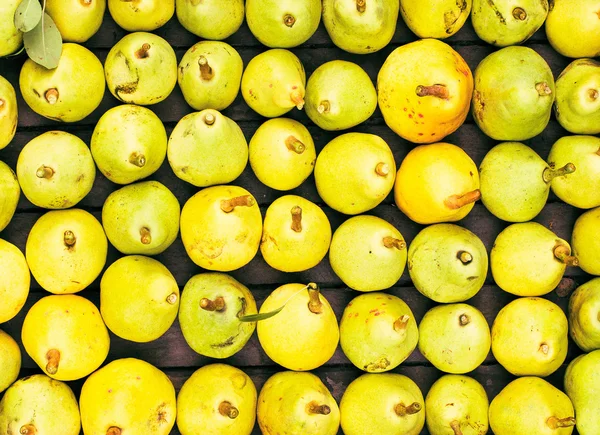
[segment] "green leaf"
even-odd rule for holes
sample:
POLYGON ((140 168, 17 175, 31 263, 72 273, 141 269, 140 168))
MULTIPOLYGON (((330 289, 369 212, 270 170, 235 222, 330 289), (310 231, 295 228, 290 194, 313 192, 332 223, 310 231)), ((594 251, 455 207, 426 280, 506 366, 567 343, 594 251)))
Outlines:
POLYGON ((32 60, 48 69, 53 69, 57 67, 62 51, 62 37, 53 20, 48 14, 44 13, 43 17, 39 24, 32 30, 23 34, 24 45, 28 55, 32 60))
POLYGON ((242 316, 238 319, 242 322, 254 322, 264 320, 272 317, 282 311, 285 306, 285 303, 284 305, 275 310, 270 312, 250 315, 242 316))
POLYGON ((14 23, 17 29, 23 32, 28 32, 34 29, 41 21, 43 11, 39 1, 37 0, 23 0, 16 9, 14 19, 14 23))

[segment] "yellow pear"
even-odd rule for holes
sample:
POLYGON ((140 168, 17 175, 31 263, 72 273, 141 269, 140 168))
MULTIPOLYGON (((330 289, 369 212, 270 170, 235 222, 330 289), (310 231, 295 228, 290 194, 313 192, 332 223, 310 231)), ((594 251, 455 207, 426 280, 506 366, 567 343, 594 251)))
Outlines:
POLYGON ((2 22, 2 26, 0 26, 0 57, 12 54, 18 50, 22 46, 23 38, 23 33, 17 29, 14 23, 14 18, 17 7, 19 6, 22 0, 5 0, 0 5, 0 22, 2 22))
POLYGON ((570 335, 579 348, 586 352, 590 352, 594 350, 600 349, 600 277, 597 277, 581 285, 574 291, 569 300, 568 312, 569 330, 570 335))
POLYGON ((129 32, 142 31, 152 31, 157 29, 167 23, 175 13, 175 0, 137 0, 133 1, 129 0, 108 0, 108 7, 112 17, 118 25, 129 32))
POLYGON ((555 0, 550 2, 551 6, 545 24, 546 35, 551 45, 558 53, 571 58, 591 58, 600 56, 600 30, 599 5, 597 0, 555 0))
MULTIPOLYGON (((4 331, 0 330, 0 366, 2 369, 0 372, 0 393, 9 387, 18 377, 21 367, 21 352, 19 346, 13 338, 4 331)), ((0 422, 2 413, 0 405, 0 422)))
POLYGON ((597 399, 600 393, 600 373, 598 370, 600 363, 600 350, 596 350, 589 353, 578 356, 569 363, 564 376, 564 390, 571 400, 575 410, 577 431, 581 435, 598 435, 600 432, 600 427, 598 424, 598 415, 600 415, 600 404, 597 399))
POLYGON ((176 0, 176 12, 178 20, 185 29, 203 39, 210 40, 222 40, 227 38, 236 32, 240 27, 244 20, 244 0, 176 0))
POLYGON ((63 41, 80 43, 84 43, 94 35, 100 28, 102 24, 106 7, 106 0, 46 0, 46 11, 53 20, 61 34, 63 41))
POLYGON ((593 275, 600 275, 600 240, 597 236, 600 232, 600 207, 598 207, 587 211, 580 215, 575 222, 572 233, 572 238, 571 242, 574 256, 576 257, 582 270, 593 275))
POLYGON ((16 132, 18 121, 18 108, 15 90, 11 83, 6 79, 0 75, 0 149, 5 148, 12 140, 16 132))
POLYGON ((461 29, 471 12, 472 0, 421 0, 417 1, 405 0, 400 0, 400 10, 402 17, 409 28, 414 33, 420 38, 429 38, 444 39, 450 37, 461 29))
POLYGON ((30 284, 30 275, 29 268, 24 255, 19 248, 7 241, 0 239, 0 300, 2 300, 2 305, 0 305, 0 323, 7 322, 16 316, 20 311, 24 305, 29 294, 30 284))
POLYGON ((12 220, 18 204, 21 192, 17 177, 12 168, 0 160, 0 231, 4 230, 12 220))

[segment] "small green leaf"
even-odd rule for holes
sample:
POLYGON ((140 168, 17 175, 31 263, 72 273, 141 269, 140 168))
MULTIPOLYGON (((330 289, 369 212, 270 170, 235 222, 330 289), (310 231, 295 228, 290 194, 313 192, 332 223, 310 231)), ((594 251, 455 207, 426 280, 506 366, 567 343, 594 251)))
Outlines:
POLYGON ((264 320, 272 317, 282 311, 285 306, 286 305, 284 305, 273 311, 265 313, 256 314, 243 316, 238 319, 242 322, 254 322, 264 320))
POLYGON ((23 0, 16 9, 14 19, 15 27, 22 32, 28 32, 32 30, 40 23, 42 16, 42 8, 38 0, 23 0))
POLYGON ((24 45, 28 55, 32 60, 48 69, 53 69, 57 67, 62 51, 62 37, 53 20, 48 14, 44 13, 43 17, 39 24, 32 30, 23 34, 24 45))

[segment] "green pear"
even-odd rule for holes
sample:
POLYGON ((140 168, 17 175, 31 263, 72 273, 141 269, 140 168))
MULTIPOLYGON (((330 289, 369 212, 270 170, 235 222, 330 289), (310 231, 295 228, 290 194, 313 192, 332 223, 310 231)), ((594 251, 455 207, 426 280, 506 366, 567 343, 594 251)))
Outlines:
POLYGON ((371 210, 381 203, 388 195, 394 186, 396 171, 396 166, 393 154, 388 144, 379 136, 366 133, 347 133, 339 136, 329 142, 318 155, 314 171, 316 185, 319 195, 328 206, 344 214, 355 215, 371 210))
POLYGON ((172 383, 165 373, 145 361, 133 358, 125 358, 110 362, 87 378, 81 390, 80 405, 82 429, 85 434, 112 435, 128 434, 168 435, 175 424, 176 418, 176 393, 172 383))
POLYGON ((323 0, 323 22, 328 33, 334 44, 340 48, 351 53, 362 54, 372 53, 381 50, 390 42, 396 29, 399 10, 399 0, 323 0))
POLYGON ((212 40, 222 40, 227 38, 236 32, 240 27, 244 20, 244 0, 176 0, 176 14, 179 21, 184 28, 190 32, 203 39, 212 40))
POLYGON ((186 283, 181 299, 179 314, 179 321, 184 338, 190 347, 197 353, 213 358, 228 358, 242 349, 251 337, 256 327, 256 322, 240 322, 240 317, 257 313, 257 307, 253 296, 249 289, 229 275, 221 273, 203 273, 194 276, 186 283), (208 335, 205 331, 212 331, 208 335))
MULTIPOLYGON (((2 392, 17 380, 21 367, 21 352, 19 346, 13 338, 4 331, 0 330, 0 366, 2 367, 2 371, 0 371, 0 392, 2 392)), ((2 407, 0 404, 0 423, 2 419, 2 407)))
POLYGON ((471 17, 474 29, 479 38, 490 44, 500 47, 520 44, 528 40, 544 23, 548 14, 549 7, 548 0, 496 0, 492 2, 484 0, 473 0, 473 4, 471 17))
POLYGON ((17 177, 13 170, 4 162, 0 161, 0 192, 3 192, 0 196, 0 231, 4 230, 12 220, 18 204, 21 192, 17 177))
POLYGON ((108 242, 103 228, 99 221, 89 212, 79 209, 52 210, 41 216, 34 224, 28 235, 25 248, 26 259, 32 274, 41 287, 54 294, 76 293, 86 288, 99 276, 106 262, 108 249, 108 242))
POLYGON ((79 43, 84 43, 94 35, 100 28, 102 24, 106 7, 106 0, 46 0, 46 12, 52 18, 62 37, 63 41, 79 43))
POLYGON ((0 6, 0 22, 4 23, 0 27, 0 58, 14 53, 23 45, 23 33, 17 29, 14 23, 14 18, 17 7, 19 6, 22 0, 4 0, 0 6))
POLYGON ((561 176, 553 179, 551 187, 554 193, 565 202, 575 207, 587 209, 600 206, 600 191, 595 187, 600 181, 600 137, 580 135, 576 136, 565 136, 557 140, 552 146, 548 158, 549 167, 557 168, 571 161, 578 170, 570 176, 561 176))
POLYGON ((426 424, 431 435, 445 435, 453 433, 457 435, 484 435, 488 433, 488 417, 489 401, 485 390, 479 382, 469 376, 457 375, 444 375, 434 382, 425 399, 425 406, 426 424))
POLYGON ((12 319, 20 312, 24 305, 29 294, 30 284, 31 280, 29 268, 25 257, 19 248, 7 241, 0 239, 0 298, 3 302, 0 308, 0 323, 6 322, 12 319))
POLYGON ((578 259, 572 255, 571 248, 568 242, 556 236, 553 232, 537 222, 524 222, 510 225, 500 232, 495 241, 490 254, 490 266, 494 280, 498 286, 507 292, 519 296, 542 296, 554 290, 561 280, 568 266, 578 266, 578 259))
POLYGON ((408 358, 415 349, 418 342, 418 329, 416 320, 409 306, 401 299, 395 296, 377 292, 364 294, 356 297, 350 301, 344 310, 340 324, 340 342, 343 352, 353 364, 362 370, 373 373, 390 371, 395 368, 408 358))
POLYGON ((374 112, 377 106, 377 93, 373 84, 367 73, 357 64, 341 60, 335 60, 323 64, 315 70, 308 80, 306 90, 306 102, 305 109, 308 116, 312 121, 324 130, 341 130, 353 127, 367 120, 374 112))
POLYGON ((107 357, 110 344, 109 334, 99 311, 93 303, 79 295, 51 295, 38 300, 29 310, 24 319, 21 336, 24 349, 39 367, 48 375, 55 379, 63 381, 70 381, 83 378, 98 369, 107 357))
POLYGON ((69 122, 77 122, 87 117, 99 106, 103 98, 106 86, 102 64, 95 54, 83 46, 72 43, 65 43, 62 47, 62 52, 57 68, 49 70, 30 59, 25 61, 21 70, 19 80, 20 89, 24 100, 32 110, 42 116, 56 121, 69 122))
POLYGON ((561 72, 556 82, 556 92, 555 111, 556 117, 562 127, 574 134, 600 134, 600 63, 591 59, 577 59, 571 63, 561 72))
POLYGON ((0 149, 2 149, 9 145, 15 135, 18 123, 18 108, 15 90, 11 83, 0 75, 0 149))
POLYGON ((289 48, 298 46, 304 43, 314 34, 318 27, 321 19, 321 0, 247 0, 246 5, 246 18, 250 31, 262 44, 272 48, 289 48))
POLYGON ((481 200, 488 210, 497 217, 508 222, 523 222, 530 221, 540 213, 545 205, 549 194, 552 179, 574 173, 576 167, 570 162, 559 168, 553 169, 531 148, 521 143, 515 142, 504 142, 493 147, 485 156, 479 168, 480 174, 480 182, 481 200))
POLYGON ((193 262, 204 269, 226 272, 243 267, 253 259, 258 251, 262 233, 262 216, 258 205, 253 195, 242 187, 231 185, 227 186, 214 186, 203 189, 190 198, 185 204, 182 210, 180 228, 182 241, 188 255, 193 262))
POLYGON ((484 244, 474 233, 462 227, 452 224, 435 224, 423 228, 412 241, 409 247, 407 259, 408 269, 413 284, 421 294, 437 302, 444 303, 464 302, 474 296, 479 292, 486 280, 488 269, 488 255, 484 244))
POLYGON ((372 374, 362 374, 349 384, 344 393, 340 402, 341 424, 344 435, 373 435, 392 434, 419 435, 425 424, 425 415, 423 395, 416 383, 406 376, 394 373, 372 374))
POLYGON ((284 306, 283 310, 273 317, 258 322, 257 329, 258 338, 265 353, 276 363, 290 370, 301 371, 312 370, 321 366, 331 359, 336 349, 339 341, 339 330, 336 315, 328 301, 321 293, 317 285, 313 283, 307 285, 294 283, 282 285, 273 291, 263 303, 260 309, 261 314, 274 311, 284 306))
POLYGON ((489 416, 490 427, 495 435, 513 435, 518 434, 541 435, 570 435, 573 431, 575 424, 573 405, 566 394, 543 379, 536 377, 520 377, 509 383, 490 403, 489 416))
POLYGON ((585 352, 589 352, 600 348, 600 277, 597 277, 579 286, 570 297, 568 310, 569 330, 570 335, 577 345, 580 348, 585 352))
POLYGON ((400 0, 400 12, 404 21, 411 31, 416 34, 419 38, 429 38, 444 39, 451 36, 460 30, 471 13, 472 0, 428 0, 422 1, 400 0))
POLYGON ((126 340, 142 343, 150 342, 159 338, 170 328, 177 316, 179 304, 179 290, 176 280, 168 269, 158 261, 148 257, 134 255, 123 257, 111 264, 103 274, 100 285, 100 311, 107 327, 116 335, 126 340))
POLYGON ((51 209, 63 209, 75 206, 91 191, 96 177, 96 167, 90 149, 80 138, 70 133, 59 131, 49 131, 34 138, 23 147, 18 158, 16 170, 19 183, 24 194, 31 203, 39 207, 51 209))
POLYGON ((212 109, 207 109, 200 112, 194 112, 183 117, 177 124, 170 135, 167 151, 167 158, 172 169, 177 177, 197 187, 204 187, 232 182, 242 174, 248 162, 248 145, 242 130, 235 121, 212 109))
POLYGON ((319 206, 302 197, 294 195, 285 195, 275 200, 268 208, 265 214, 260 249, 263 258, 272 268, 285 272, 298 272, 307 270, 319 264, 326 255, 331 241, 332 233, 331 226, 327 216, 319 206))
POLYGON ((108 53, 105 63, 106 84, 113 96, 122 102, 140 105, 149 105, 158 103, 166 99, 171 93, 177 83, 177 60, 174 50, 166 40, 155 34, 144 32, 137 32, 128 34, 116 43, 108 53))
POLYGON ((224 364, 209 364, 198 369, 183 384, 177 398, 177 427, 182 435, 194 435, 198 434, 211 435, 250 435, 255 425, 257 401, 257 390, 251 378, 243 371, 235 367, 224 364))
POLYGON ((600 435, 600 427, 598 424, 598 415, 600 415, 600 405, 597 399, 600 394, 600 378, 599 374, 600 360, 600 349, 587 354, 581 355, 576 358, 569 364, 565 373, 564 382, 565 391, 572 402, 575 410, 577 431, 581 435, 600 435))
POLYGON ((426 313, 419 324, 419 339, 418 346, 421 353, 438 369, 445 372, 455 374, 462 374, 472 371, 484 362, 490 350, 491 343, 490 330, 487 321, 481 312, 476 308, 467 304, 460 303, 456 304, 440 305, 433 308, 426 313))
POLYGON ((158 170, 166 157, 167 147, 167 133, 161 120, 150 109, 140 106, 128 104, 122 104, 106 111, 101 117, 95 127, 91 140, 90 147, 93 158, 99 169, 105 177, 114 183, 121 184, 128 184, 150 176, 158 170))
POLYGON ((311 373, 301 373, 289 371, 284 371, 272 375, 264 384, 258 397, 257 415, 259 426, 263 434, 294 435, 337 435, 340 423, 340 411, 336 402, 325 384, 315 375, 311 373))
POLYGON ((175 0, 163 0, 159 1, 153 0, 107 0, 109 11, 112 17, 117 24, 128 32, 145 31, 149 32, 158 29, 168 22, 174 14, 175 10, 175 0))
POLYGON ((171 246, 177 237, 179 229, 180 207, 178 200, 170 190, 160 182, 154 181, 143 181, 123 187, 111 193, 104 202, 102 209, 102 220, 106 235, 113 246, 124 254, 156 255, 161 253, 171 246))
POLYGON ((256 130, 249 143, 249 162, 254 173, 260 182, 273 189, 285 191, 297 188, 312 174, 316 159, 316 152, 314 142, 310 133, 304 125, 297 121, 286 118, 274 118, 266 121, 256 130))
POLYGON ((501 49, 485 57, 477 67, 474 74, 474 87, 472 103, 472 110, 475 121, 484 133, 495 140, 508 141, 520 141, 529 139, 541 133, 549 122, 555 97, 555 84, 551 69, 543 58, 530 47, 513 46, 501 49))
POLYGON ((349 218, 336 229, 332 238, 329 254, 329 261, 334 272, 348 287, 360 291, 374 291, 387 289, 397 283, 405 269, 407 260, 407 252, 406 243, 401 233, 391 224, 385 220, 375 216, 367 215, 362 215, 349 218))
POLYGON ((239 93, 243 69, 243 60, 237 51, 227 43, 218 41, 200 41, 191 47, 184 55, 179 64, 178 73, 178 82, 187 103, 195 110, 213 109, 222 111, 233 103, 239 93))
POLYGON ((573 254, 578 259, 581 269, 590 274, 595 275, 600 275, 600 240, 597 236, 600 232, 600 207, 587 211, 578 217, 573 228, 572 237, 573 254))
POLYGON ((546 35, 552 47, 561 55, 574 58, 590 58, 600 56, 600 19, 598 19, 598 0, 550 0, 551 7, 545 24, 546 35))
POLYGON ((39 435, 51 434, 72 435, 79 435, 81 428, 79 409, 76 397, 70 387, 65 383, 53 379, 42 374, 35 374, 23 378, 14 383, 6 392, 0 404, 0 433, 6 434, 39 435))
POLYGON ((523 297, 514 300, 501 309, 494 321, 492 328, 492 351, 496 359, 507 371, 517 376, 547 376, 557 370, 565 360, 568 348, 568 322, 565 313, 554 303, 546 299, 531 297, 523 297))
POLYGON ((242 95, 249 107, 262 116, 270 118, 277 117, 285 114, 295 107, 301 110, 304 104, 306 77, 303 65, 296 55, 286 49, 272 49, 261 53, 252 58, 242 75, 241 88, 242 95))

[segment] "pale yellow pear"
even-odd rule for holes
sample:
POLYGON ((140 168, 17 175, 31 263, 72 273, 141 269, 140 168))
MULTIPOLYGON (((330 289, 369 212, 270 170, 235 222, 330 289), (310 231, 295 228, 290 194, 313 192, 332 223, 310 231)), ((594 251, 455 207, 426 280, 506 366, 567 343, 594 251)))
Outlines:
POLYGON ((113 0, 108 0, 108 7, 112 17, 118 25, 129 32, 142 31, 152 31, 157 29, 167 23, 175 13, 175 0, 137 0, 133 1, 113 0))
POLYGON ((53 20, 61 34, 63 41, 68 42, 84 43, 94 35, 100 28, 102 24, 106 7, 106 0, 46 0, 46 11, 53 20))
POLYGON ((588 58, 600 56, 600 18, 598 17, 599 5, 597 0, 553 0, 545 24, 546 35, 551 45, 558 53, 571 58, 588 58))
POLYGON ((17 177, 12 168, 0 160, 0 231, 4 230, 12 220, 18 204, 21 192, 17 177))
MULTIPOLYGON (((8 388, 18 377, 21 367, 21 352, 19 346, 13 338, 4 331, 0 330, 0 366, 2 369, 0 372, 0 392, 2 392, 8 388)), ((1 421, 2 408, 0 404, 0 421, 1 421)), ((0 428, 2 425, 0 422, 0 428)))
POLYGON ((23 39, 23 33, 17 29, 14 23, 14 18, 17 7, 19 6, 22 0, 5 0, 0 5, 0 22, 2 22, 2 26, 0 26, 0 57, 1 57, 15 53, 22 45, 23 39))
POLYGON ((564 382, 564 389, 573 404, 575 411, 577 431, 581 435, 596 435, 600 434, 600 427, 598 424, 598 416, 600 412, 600 404, 597 399, 600 392, 600 372, 597 370, 600 365, 600 350, 596 350, 589 353, 578 356, 569 364, 565 373, 564 382))
POLYGON ((573 254, 578 260, 580 268, 591 275, 600 275, 600 240, 596 235, 600 233, 600 206, 582 214, 578 217, 573 228, 571 242, 573 250, 573 254))
POLYGON ((0 323, 7 322, 16 316, 23 307, 29 294, 31 278, 29 268, 24 255, 19 248, 7 241, 0 239, 0 298, 3 302, 0 308, 0 323))
POLYGON ((600 277, 597 277, 579 286, 570 297, 568 310, 569 330, 570 335, 577 345, 580 348, 585 352, 589 352, 600 348, 600 277))
POLYGON ((420 38, 428 38, 445 39, 457 33, 462 27, 468 18, 471 12, 472 0, 422 0, 418 1, 404 0, 400 0, 400 11, 406 25, 420 38))
POLYGON ((244 20, 244 0, 176 0, 176 14, 179 21, 184 28, 190 32, 203 39, 210 40, 222 40, 227 38, 236 32, 240 27, 244 20))
POLYGON ((0 77, 0 149, 2 149, 9 145, 13 138, 16 132, 18 121, 18 108, 15 90, 12 84, 8 80, 1 76, 0 77))

